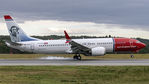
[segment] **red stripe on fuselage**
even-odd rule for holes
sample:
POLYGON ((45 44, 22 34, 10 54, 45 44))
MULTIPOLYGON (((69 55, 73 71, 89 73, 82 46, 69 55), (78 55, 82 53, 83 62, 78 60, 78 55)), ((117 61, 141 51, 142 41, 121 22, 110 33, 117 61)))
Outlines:
POLYGON ((115 51, 135 51, 136 49, 136 45, 133 44, 137 41, 135 39, 123 38, 114 38, 115 43, 114 48, 115 46, 115 51))

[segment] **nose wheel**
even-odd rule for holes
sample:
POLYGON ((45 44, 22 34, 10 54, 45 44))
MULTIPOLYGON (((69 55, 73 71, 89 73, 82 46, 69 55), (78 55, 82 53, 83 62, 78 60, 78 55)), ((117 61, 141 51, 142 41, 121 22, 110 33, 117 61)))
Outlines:
POLYGON ((72 58, 76 60, 81 60, 81 58, 80 54, 77 54, 72 58))

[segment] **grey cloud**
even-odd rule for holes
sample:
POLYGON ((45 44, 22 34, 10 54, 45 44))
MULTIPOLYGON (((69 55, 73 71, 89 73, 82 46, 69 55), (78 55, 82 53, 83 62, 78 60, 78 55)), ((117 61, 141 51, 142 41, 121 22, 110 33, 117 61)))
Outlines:
MULTIPOLYGON (((137 26, 143 27, 145 30, 149 30, 148 25, 149 27, 149 4, 148 6, 149 1, 147 0, 0 0, 0 13, 1 15, 5 14, 9 14, 9 13, 15 17, 23 20, 32 20, 51 19, 55 20, 80 21, 86 21, 98 23, 118 24, 122 25, 137 26)), ((134 28, 136 27, 131 27, 134 28)))

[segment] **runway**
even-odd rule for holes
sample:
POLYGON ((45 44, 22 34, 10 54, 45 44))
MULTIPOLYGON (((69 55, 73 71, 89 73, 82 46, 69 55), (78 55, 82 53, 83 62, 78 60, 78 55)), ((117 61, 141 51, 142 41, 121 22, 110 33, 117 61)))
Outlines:
POLYGON ((134 59, 122 60, 90 60, 86 59, 79 61, 71 59, 55 60, 50 60, 40 59, 24 60, 7 60, 1 59, 0 62, 0 66, 41 66, 48 65, 61 66, 65 65, 66 66, 139 66, 137 65, 142 66, 149 66, 149 59, 138 60, 134 59))

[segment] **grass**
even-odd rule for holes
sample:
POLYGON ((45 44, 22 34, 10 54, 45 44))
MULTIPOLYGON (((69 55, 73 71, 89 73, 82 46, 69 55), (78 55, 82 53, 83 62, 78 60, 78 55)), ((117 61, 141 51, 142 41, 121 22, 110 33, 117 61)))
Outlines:
POLYGON ((149 66, 1 66, 0 69, 0 84, 149 84, 149 66))
MULTIPOLYGON (((73 54, 0 54, 0 59, 33 59, 42 57, 53 56, 69 57, 73 57, 73 54)), ((82 59, 131 59, 133 58, 130 58, 130 54, 107 54, 104 56, 83 56, 82 54, 82 59)), ((133 54, 134 56, 133 60, 134 59, 149 59, 149 54, 133 54)))

